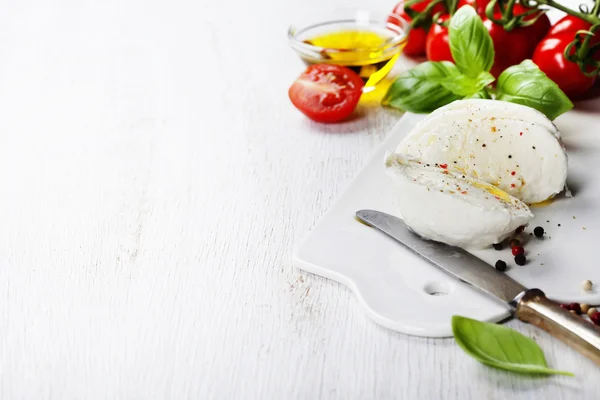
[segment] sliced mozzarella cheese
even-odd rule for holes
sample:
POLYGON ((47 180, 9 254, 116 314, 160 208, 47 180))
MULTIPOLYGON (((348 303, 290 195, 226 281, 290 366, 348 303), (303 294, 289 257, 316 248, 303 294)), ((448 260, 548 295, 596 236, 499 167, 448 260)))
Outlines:
POLYGON ((448 165, 448 170, 489 183, 527 203, 536 203, 549 199, 564 189, 567 173, 567 157, 557 129, 543 114, 532 108, 512 103, 493 100, 461 100, 452 103, 433 112, 414 128, 396 149, 396 153, 412 155, 429 165, 448 165))
POLYGON ((533 217, 527 205, 503 191, 482 181, 467 178, 443 168, 423 166, 422 162, 401 154, 391 154, 386 160, 387 170, 399 187, 398 196, 399 211, 407 225, 422 237, 460 247, 482 248, 491 244, 500 242, 513 233, 519 226, 526 225, 533 217))

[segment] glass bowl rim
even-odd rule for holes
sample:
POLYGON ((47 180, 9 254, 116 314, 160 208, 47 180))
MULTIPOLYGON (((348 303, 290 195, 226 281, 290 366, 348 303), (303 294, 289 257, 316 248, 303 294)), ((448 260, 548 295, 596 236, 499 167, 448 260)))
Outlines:
MULTIPOLYGON (((322 47, 307 43, 298 39, 297 36, 298 33, 294 25, 290 25, 287 33, 290 44, 295 49, 313 52, 319 52, 323 51, 334 52, 360 52, 372 50, 376 50, 389 47, 393 47, 407 39, 410 31, 410 24, 406 19, 395 13, 390 13, 387 18, 393 17, 399 21, 399 25, 393 24, 400 28, 401 32, 387 39, 379 45, 374 47, 344 48, 345 49, 336 48, 322 47)), ((336 22, 347 22, 351 20, 340 18, 339 20, 332 19, 313 23, 305 26, 299 31, 302 32, 320 26, 336 22)))

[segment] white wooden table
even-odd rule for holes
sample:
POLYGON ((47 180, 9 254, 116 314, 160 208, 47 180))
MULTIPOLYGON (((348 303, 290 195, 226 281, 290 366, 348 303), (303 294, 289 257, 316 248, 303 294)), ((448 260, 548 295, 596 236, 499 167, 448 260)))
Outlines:
MULTIPOLYGON (((375 149, 401 114, 368 104, 361 107, 359 120, 328 126, 312 123, 295 110, 287 100, 287 88, 303 68, 285 41, 286 28, 298 13, 323 6, 323 0, 243 2, 164 0, 44 1, 5 1, 0 10, 0 399, 442 399, 591 399, 600 397, 599 369, 566 346, 535 329, 511 321, 509 325, 536 339, 546 352, 550 365, 575 372, 577 378, 530 379, 486 368, 466 356, 451 339, 436 340, 405 336, 383 329, 366 318, 349 291, 338 284, 294 270, 289 263, 292 247, 306 234, 375 149)), ((387 12, 394 2, 379 0, 364 3, 387 12)))

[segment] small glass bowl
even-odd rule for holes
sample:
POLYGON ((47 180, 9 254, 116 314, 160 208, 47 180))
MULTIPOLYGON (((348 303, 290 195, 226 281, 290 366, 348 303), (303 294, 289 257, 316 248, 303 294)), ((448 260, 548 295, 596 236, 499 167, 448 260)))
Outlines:
POLYGON ((319 63, 333 64, 346 66, 358 73, 367 83, 373 85, 385 77, 408 41, 409 23, 397 14, 383 15, 360 9, 335 10, 327 19, 327 16, 319 19, 307 19, 308 23, 293 25, 288 29, 288 37, 290 45, 307 65, 319 63), (365 46, 351 48, 347 47, 323 47, 310 43, 313 39, 341 32, 371 32, 385 39, 376 45, 365 46))

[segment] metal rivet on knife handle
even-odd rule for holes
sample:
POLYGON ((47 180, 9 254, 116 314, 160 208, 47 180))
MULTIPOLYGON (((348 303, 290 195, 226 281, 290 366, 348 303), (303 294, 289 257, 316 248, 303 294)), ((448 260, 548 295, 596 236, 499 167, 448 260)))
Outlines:
POLYGON ((530 289, 524 293, 518 302, 515 314, 520 320, 530 323, 546 331, 555 337, 564 342, 595 362, 596 364, 600 365, 600 327, 594 325, 583 318, 573 314, 562 308, 556 303, 548 299, 540 289, 530 289))

